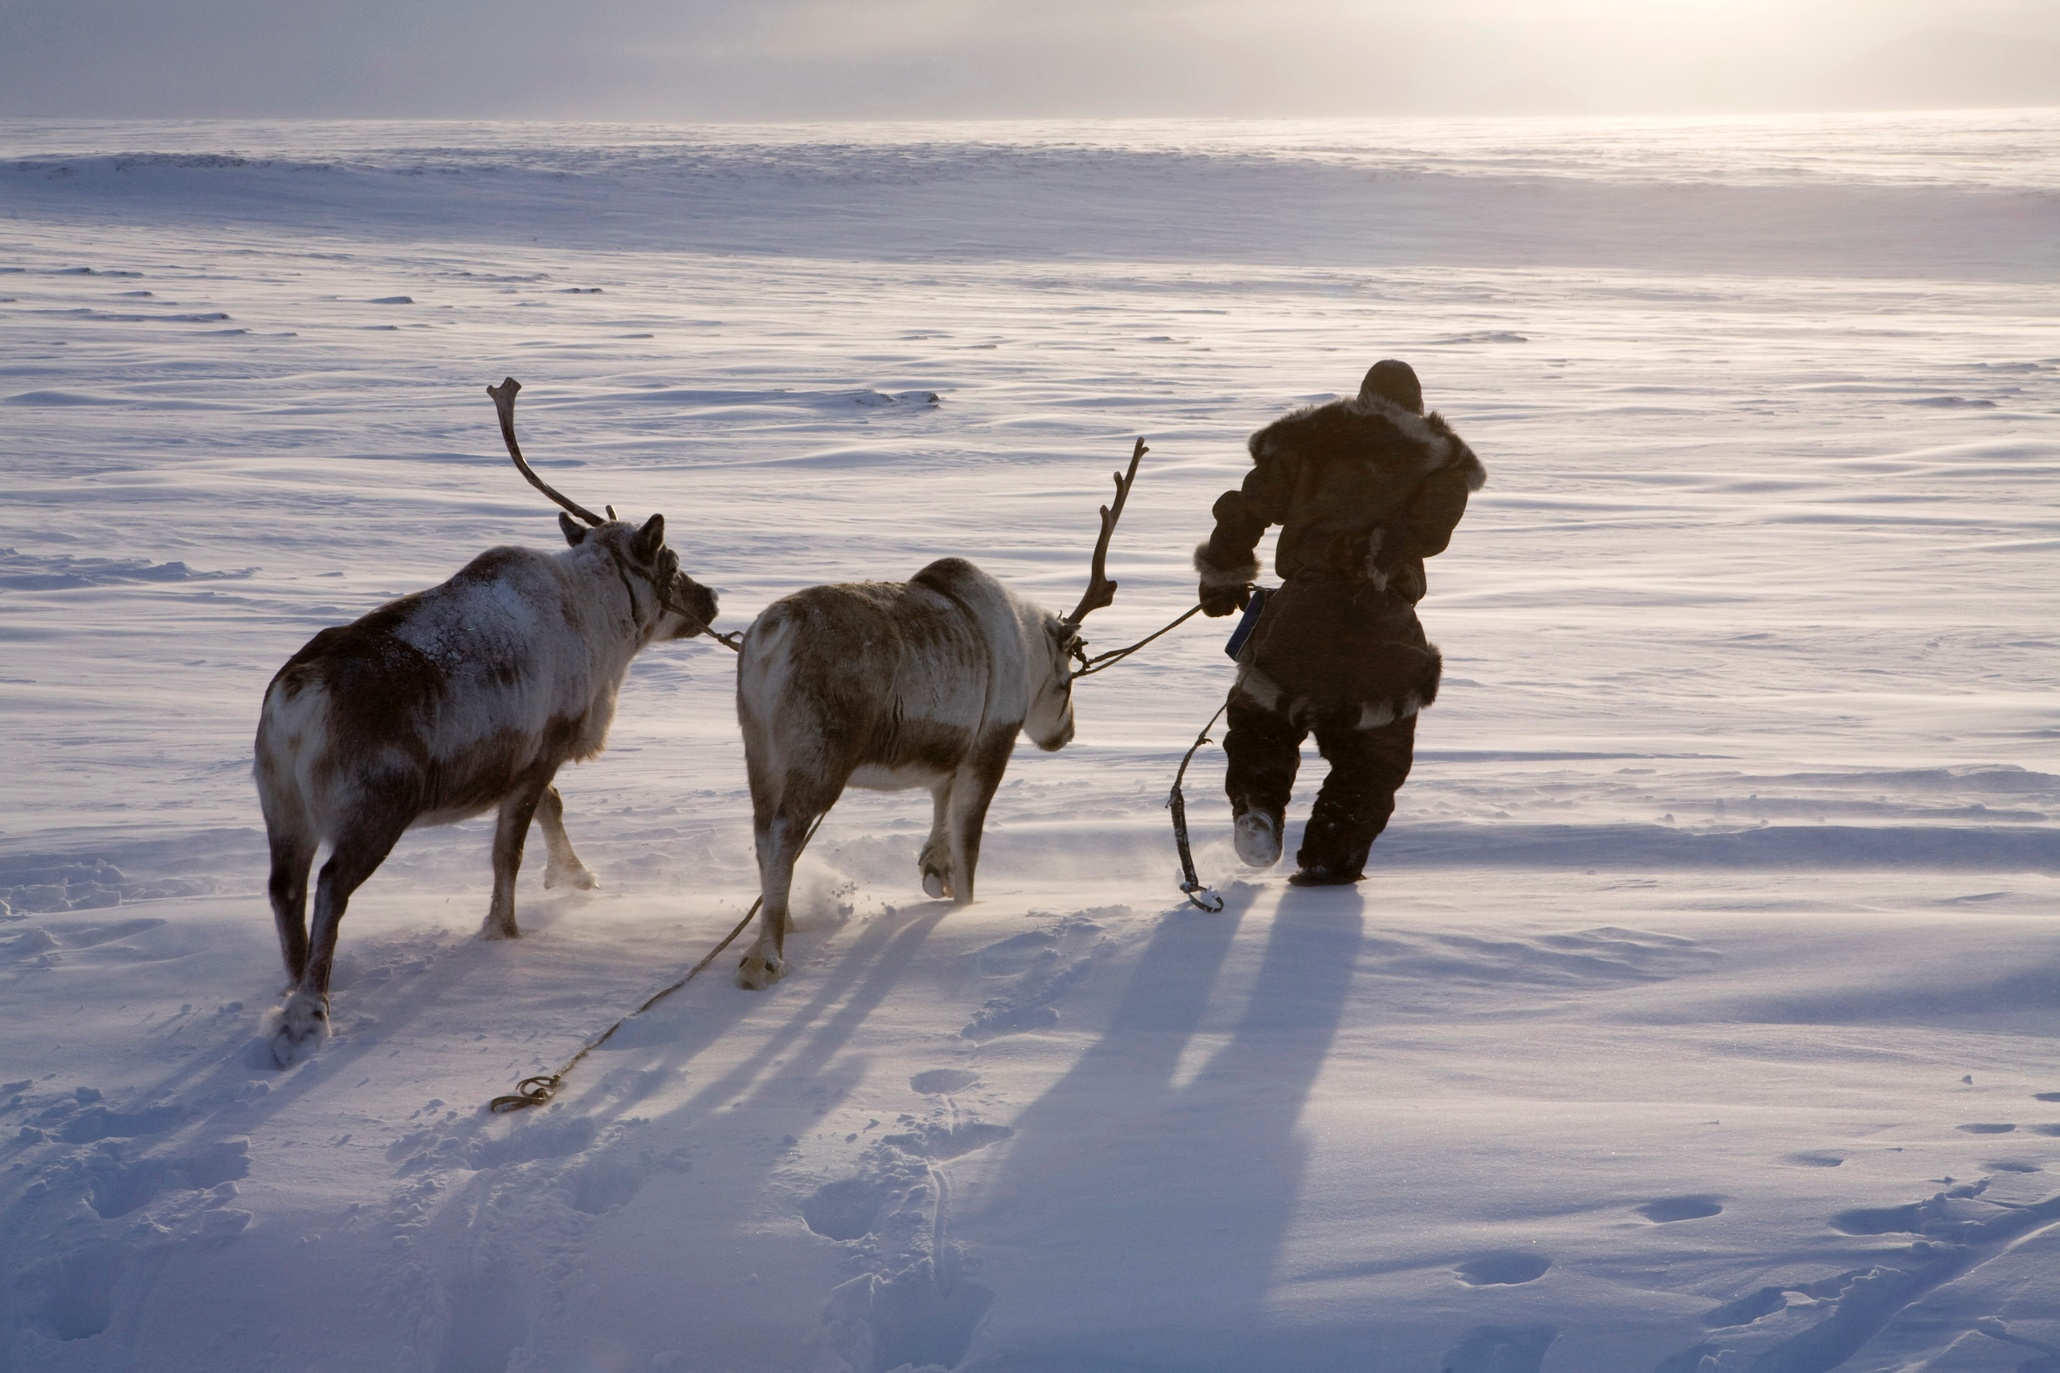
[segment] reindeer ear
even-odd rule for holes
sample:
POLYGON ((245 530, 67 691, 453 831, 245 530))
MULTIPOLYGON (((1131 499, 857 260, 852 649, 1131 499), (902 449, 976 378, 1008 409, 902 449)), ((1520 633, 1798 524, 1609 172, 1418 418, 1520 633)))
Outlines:
POLYGON ((654 514, 632 539, 631 553, 639 562, 648 563, 654 561, 664 544, 664 522, 662 514, 654 514))
POLYGON ((585 539, 587 532, 586 528, 573 520, 569 515, 561 511, 558 515, 559 526, 569 546, 578 547, 585 539))

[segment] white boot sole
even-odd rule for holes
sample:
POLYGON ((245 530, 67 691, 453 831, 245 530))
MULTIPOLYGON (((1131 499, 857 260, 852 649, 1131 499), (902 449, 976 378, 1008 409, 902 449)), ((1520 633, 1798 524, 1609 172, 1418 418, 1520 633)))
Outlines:
POLYGON ((1281 840, 1270 817, 1257 812, 1248 812, 1236 819, 1234 830, 1234 843, 1238 858, 1248 866, 1262 868, 1273 866, 1281 857, 1281 840))

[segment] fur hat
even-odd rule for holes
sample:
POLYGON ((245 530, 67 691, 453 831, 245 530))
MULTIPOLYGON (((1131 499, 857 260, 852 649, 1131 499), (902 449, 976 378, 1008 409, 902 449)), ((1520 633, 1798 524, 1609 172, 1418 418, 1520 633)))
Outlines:
POLYGON ((1424 402, 1420 382, 1412 367, 1399 360, 1388 359, 1377 362, 1366 374, 1359 393, 1362 398, 1378 397, 1403 407, 1418 415, 1424 414, 1424 402))

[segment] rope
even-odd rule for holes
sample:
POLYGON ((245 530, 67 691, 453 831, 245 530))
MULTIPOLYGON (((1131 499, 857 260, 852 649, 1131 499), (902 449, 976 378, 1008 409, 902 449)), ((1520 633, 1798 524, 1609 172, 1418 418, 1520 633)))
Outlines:
POLYGON ((1176 774, 1167 804, 1172 814, 1172 821, 1182 869, 1180 888, 1194 906, 1208 912, 1220 912, 1224 905, 1223 899, 1199 879, 1194 865, 1188 832, 1182 786, 1187 768, 1197 751, 1209 741, 1209 732, 1227 708, 1228 698, 1218 707, 1183 757, 1176 774))
POLYGON ((1070 675, 1074 679, 1106 670, 1187 621, 1204 608, 1198 603, 1166 625, 1145 638, 1125 647, 1091 656, 1086 655, 1083 649, 1076 647, 1073 654, 1080 667, 1070 675))
MULTIPOLYGON (((504 1114, 548 1103, 571 1071, 588 1055, 603 1045, 629 1020, 644 1013, 697 977, 741 934, 762 908, 762 893, 727 935, 684 975, 648 998, 634 1010, 621 1017, 600 1034, 589 1041, 555 1073, 525 1078, 518 1082, 514 1093, 493 1098, 487 1106, 491 1113, 504 1114)), ((796 853, 804 851, 827 815, 827 810, 814 821, 796 853)))
MULTIPOLYGON (((1075 648, 1073 656, 1081 666, 1070 675, 1074 679, 1106 670, 1176 628, 1202 611, 1202 606, 1197 604, 1160 629, 1133 644, 1089 657, 1081 648, 1075 648)), ((701 632, 734 652, 741 652, 743 632, 724 633, 705 625, 701 632)), ((662 600, 667 608, 686 616, 668 600, 662 600)))
MULTIPOLYGON (((741 653, 743 631, 725 633, 715 630, 711 624, 703 624, 697 634, 704 634, 734 652, 741 653)), ((676 604, 654 582, 653 589, 662 608, 690 621, 699 618, 691 612, 676 604)))
MULTIPOLYGON (((547 1104, 573 1069, 591 1053, 606 1043, 628 1020, 644 1013, 700 975, 745 929, 762 908, 762 893, 727 935, 683 976, 657 992, 587 1043, 556 1072, 520 1079, 514 1092, 491 1099, 488 1110, 498 1115, 547 1104)), ((1075 656, 1081 665, 1074 678, 1106 670, 1193 617, 1203 609, 1197 604, 1161 629, 1131 645, 1090 657, 1076 647, 1075 656)), ((1188 845, 1178 776, 1171 801, 1187 882, 1182 888, 1197 905, 1209 910, 1220 910, 1222 902, 1196 880, 1188 845), (1204 898, 1216 900, 1215 906, 1207 905, 1204 898)), ((705 624, 701 632, 735 652, 741 652, 742 633, 724 634, 705 624)), ((801 849, 806 849, 828 812, 818 817, 802 840, 801 849)), ((1180 775, 1216 720, 1214 716, 1181 765, 1180 775)), ((686 614, 661 594, 660 601, 675 613, 686 614)))

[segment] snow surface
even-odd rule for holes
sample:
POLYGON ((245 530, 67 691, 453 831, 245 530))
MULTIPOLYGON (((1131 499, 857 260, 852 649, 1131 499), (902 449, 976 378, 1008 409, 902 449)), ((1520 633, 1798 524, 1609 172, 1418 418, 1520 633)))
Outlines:
POLYGON ((1160 1369, 1655 1373, 2060 1370, 2060 705, 2053 694, 2060 599, 2060 113, 1856 119, 743 129, 0 123, 0 1370, 1160 1369), (1222 622, 1196 622, 1080 691, 1077 743, 1019 757, 992 810, 976 906, 922 900, 913 858, 929 818, 921 794, 847 796, 807 861, 794 975, 764 994, 708 976, 623 1029, 547 1109, 503 1119, 481 1109, 675 977, 736 919, 755 889, 727 653, 705 641, 653 649, 634 667, 608 754, 561 776, 571 833, 603 889, 545 893, 533 844, 516 944, 477 939, 489 889, 486 822, 414 833, 355 900, 341 939, 334 1043, 290 1073, 266 1068, 253 1033, 280 986, 248 752, 264 682, 316 630, 443 578, 491 543, 556 544, 552 513, 506 465, 483 384, 516 374, 528 454, 576 500, 663 512, 686 570, 722 591, 727 626, 803 584, 906 574, 958 553, 1061 608, 1077 594, 1108 476, 1139 433, 1153 446, 1110 561, 1123 590, 1090 624, 1099 648, 1135 638, 1192 602, 1188 556, 1253 427, 1402 356, 1490 469, 1422 608, 1448 669, 1397 816, 1361 888, 1304 893, 1235 864, 1213 748, 1189 788, 1201 866, 1228 899, 1215 916, 1180 903, 1163 801, 1174 763, 1228 685, 1222 622))

